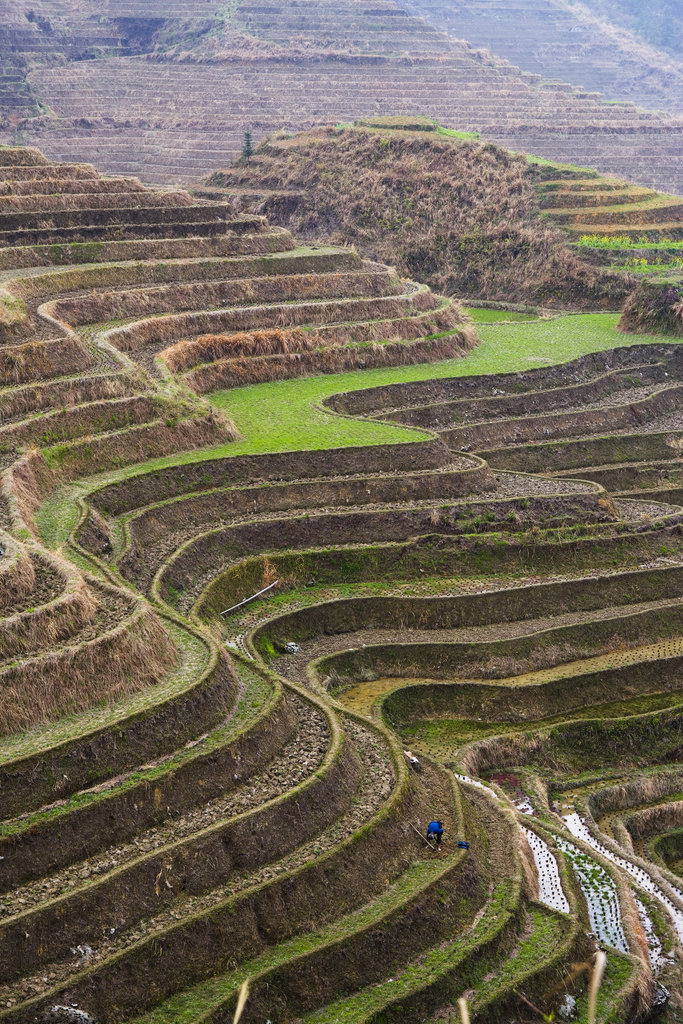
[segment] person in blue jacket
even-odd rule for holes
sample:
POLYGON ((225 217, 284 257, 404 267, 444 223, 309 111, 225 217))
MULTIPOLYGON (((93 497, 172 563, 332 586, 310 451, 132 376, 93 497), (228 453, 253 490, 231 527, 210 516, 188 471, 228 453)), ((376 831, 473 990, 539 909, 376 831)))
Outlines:
POLYGON ((443 823, 437 820, 433 820, 429 825, 427 831, 427 840, 432 838, 436 839, 438 851, 441 851, 441 845, 444 828, 443 827, 443 823))

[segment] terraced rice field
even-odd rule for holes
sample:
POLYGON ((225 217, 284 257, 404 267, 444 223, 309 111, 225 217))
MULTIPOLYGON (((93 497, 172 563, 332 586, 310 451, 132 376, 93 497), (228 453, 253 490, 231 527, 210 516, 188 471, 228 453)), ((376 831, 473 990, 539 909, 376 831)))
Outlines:
POLYGON ((532 1022, 576 1000, 576 1020, 587 1020, 587 980, 598 944, 609 954, 597 1009, 600 1022, 640 1020, 671 991, 670 1022, 677 1019, 683 913, 683 775, 680 766, 683 562, 683 364, 677 343, 616 333, 617 314, 498 320, 477 310, 474 327, 459 306, 343 248, 304 247, 257 216, 236 216, 225 205, 100 178, 87 166, 48 165, 36 150, 0 150, 22 209, 0 214, 2 422, 0 690, 0 1021, 230 1022, 243 981, 251 982, 243 1022, 448 1021, 463 994, 478 1022, 532 1022), (48 177, 81 199, 72 208, 30 185, 48 177), (446 829, 441 853, 423 837, 435 817, 446 829), (131 198, 88 206, 91 194, 131 198))
MULTIPOLYGON (((536 178, 540 207, 548 219, 568 232, 575 240, 589 243, 592 235, 606 247, 610 240, 633 245, 639 242, 647 244, 680 239, 683 234, 683 202, 679 196, 662 194, 652 189, 640 187, 614 177, 603 177, 593 170, 531 162, 531 166, 536 178)), ((625 265, 631 270, 639 268, 633 259, 625 265)))
POLYGON ((149 182, 187 183, 231 163, 240 153, 245 129, 253 132, 255 142, 283 128, 295 132, 351 119, 406 113, 426 115, 457 131, 476 132, 506 148, 616 173, 649 188, 680 194, 683 190, 681 171, 680 69, 669 59, 653 52, 645 59, 607 29, 586 33, 566 9, 529 0, 503 4, 485 0, 486 53, 480 51, 475 4, 448 5, 446 19, 438 3, 413 0, 411 12, 387 0, 363 7, 354 2, 325 5, 316 0, 299 0, 294 7, 279 0, 246 0, 226 6, 214 0, 193 3, 147 0, 142 10, 132 2, 64 4, 64 0, 42 0, 53 28, 45 34, 32 22, 34 11, 6 3, 0 36, 13 60, 0 80, 0 113, 7 115, 2 140, 8 142, 17 116, 22 136, 45 149, 55 160, 93 159, 110 172, 139 174, 149 182), (565 64, 567 42, 547 41, 549 6, 552 23, 558 15, 572 56, 565 64), (534 34, 534 46, 522 45, 524 73, 509 42, 523 38, 525 30, 534 34), (540 47, 550 49, 540 74, 536 62, 540 47), (504 23, 510 16, 516 24, 511 32, 504 23), (506 41, 498 47, 501 28, 506 41))

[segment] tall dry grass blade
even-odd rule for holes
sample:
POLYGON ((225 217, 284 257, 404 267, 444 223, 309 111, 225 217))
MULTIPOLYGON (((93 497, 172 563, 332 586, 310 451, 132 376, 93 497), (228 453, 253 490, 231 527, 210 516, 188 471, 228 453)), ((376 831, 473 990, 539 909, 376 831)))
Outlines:
POLYGON ((233 1024, 238 1024, 244 1010, 249 994, 249 979, 246 979, 240 988, 238 1001, 233 1020, 233 1024))
POLYGON ((606 954, 602 951, 597 951, 595 958, 595 962, 591 976, 589 991, 588 1016, 589 1024, 595 1024, 597 996, 601 983, 607 960, 606 954))
POLYGON ((467 1001, 464 997, 460 997, 458 1003, 462 1024, 470 1024, 470 1020, 468 1008, 467 1001))

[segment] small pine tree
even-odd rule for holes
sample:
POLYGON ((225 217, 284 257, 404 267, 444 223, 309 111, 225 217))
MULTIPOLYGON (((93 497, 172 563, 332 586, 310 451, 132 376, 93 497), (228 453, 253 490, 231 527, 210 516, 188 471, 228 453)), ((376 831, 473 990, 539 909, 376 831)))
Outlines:
POLYGON ((244 136, 244 140, 241 154, 241 158, 248 163, 253 153, 252 140, 251 131, 245 131, 244 136))

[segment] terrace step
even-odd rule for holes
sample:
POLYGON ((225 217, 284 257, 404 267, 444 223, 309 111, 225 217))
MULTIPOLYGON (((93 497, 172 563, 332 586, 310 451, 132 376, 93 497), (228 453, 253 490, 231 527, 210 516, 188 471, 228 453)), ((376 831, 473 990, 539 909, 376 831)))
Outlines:
MULTIPOLYGON (((439 534, 453 539, 470 534, 474 525, 466 510, 468 498, 441 504, 442 514, 421 502, 410 504, 402 502, 388 503, 381 508, 348 506, 338 510, 321 509, 302 518, 299 510, 290 516, 279 515, 260 520, 251 518, 195 534, 189 542, 180 545, 172 557, 167 560, 157 574, 154 585, 154 592, 185 610, 196 600, 202 587, 222 572, 250 557, 256 557, 275 550, 298 551, 324 550, 326 545, 340 547, 355 544, 360 537, 363 544, 405 542, 412 538, 439 534)), ((571 523, 577 518, 596 523, 613 521, 595 493, 577 494, 574 488, 570 500, 550 497, 539 503, 551 522, 571 523)), ((501 519, 514 509, 511 504, 500 507, 501 519)), ((679 509, 663 507, 662 515, 678 515, 679 509)), ((498 517, 494 511, 485 522, 498 517)))
MULTIPOLYGON (((103 333, 102 338, 122 351, 133 351, 151 345, 166 346, 170 343, 208 333, 254 331, 271 329, 353 323, 366 320, 405 317, 441 307, 442 303, 437 300, 426 287, 403 282, 400 293, 384 297, 359 297, 294 301, 285 304, 267 301, 249 306, 181 313, 171 317, 153 317, 139 320, 129 326, 111 329, 103 333)), ((314 291, 321 286, 312 281, 314 291)))
MULTIPOLYGON (((100 179, 100 188, 77 192, 68 191, 64 194, 41 194, 5 195, 0 193, 0 227, 13 227, 11 216, 18 213, 41 214, 45 220, 49 215, 75 211, 89 214, 91 220, 97 220, 101 211, 105 211, 110 218, 114 215, 113 211, 124 210, 128 216, 134 210, 163 208, 180 209, 193 205, 189 193, 180 190, 155 192, 147 191, 141 186, 138 190, 105 189, 106 181, 100 179)), ((31 227, 31 217, 27 225, 31 227)))
MULTIPOLYGON (((91 435, 110 432, 128 425, 150 422, 158 417, 163 408, 159 401, 145 396, 138 395, 78 404, 69 409, 47 413, 0 427, 0 443, 7 437, 20 444, 37 443, 41 446, 70 441, 84 434, 91 435)), ((173 409, 169 402, 169 414, 173 409)))
POLYGON ((269 254, 287 251, 297 247, 287 230, 275 228, 249 235, 235 234, 229 231, 224 234, 202 236, 201 231, 188 237, 113 241, 98 241, 94 243, 77 242, 61 244, 6 246, 0 249, 0 265, 4 269, 57 265, 105 263, 109 261, 209 258, 213 256, 232 257, 236 255, 269 254))
POLYGON ((524 446, 525 455, 522 454, 522 446, 515 446, 478 452, 494 468, 513 470, 526 466, 528 471, 538 471, 552 473, 564 470, 572 470, 574 476, 582 476, 583 471, 602 466, 621 463, 628 464, 641 461, 665 461, 677 450, 678 434, 669 430, 658 432, 661 421, 655 420, 645 424, 642 433, 623 432, 601 437, 588 436, 577 439, 524 446))
MULTIPOLYGON (((269 619, 248 632, 249 641, 264 656, 269 645, 275 648, 278 667, 290 678, 305 682, 309 664, 320 679, 329 674, 326 686, 348 685, 365 668, 378 678, 391 679, 411 674, 411 656, 419 658, 423 677, 448 680, 452 674, 467 680, 475 691, 475 679, 513 679, 506 674, 514 667, 516 675, 551 664, 554 656, 549 652, 555 642, 566 644, 566 658, 589 658, 601 650, 606 656, 615 635, 632 643, 643 635, 677 638, 681 628, 679 608, 682 591, 679 569, 672 569, 672 578, 664 582, 661 570, 652 570, 651 591, 673 587, 667 597, 639 601, 638 590, 648 591, 648 570, 613 577, 602 586, 611 599, 607 607, 596 592, 594 580, 572 580, 573 600, 567 601, 568 586, 546 583, 500 591, 481 608, 471 596, 418 599, 382 597, 328 602, 323 609, 317 609, 317 629, 302 609, 269 619), (300 650, 296 655, 286 653, 286 637, 295 636, 300 650), (636 591, 625 604, 620 604, 628 581, 636 591), (547 614, 540 614, 540 607, 547 601, 547 614), (619 592, 621 578, 624 591, 619 592)), ((496 687, 491 684, 490 706, 479 712, 491 719, 496 687)), ((506 711, 514 717, 511 702, 506 711)))
POLYGON ((401 295, 405 288, 391 270, 365 261, 362 270, 307 274, 296 273, 296 263, 288 274, 275 273, 266 277, 256 276, 224 281, 174 284, 166 287, 133 288, 101 294, 59 299, 51 303, 50 310, 57 318, 74 326, 169 312, 175 313, 234 305, 252 305, 317 298, 323 296, 347 298, 401 295))
POLYGON ((115 399, 133 396, 134 384, 127 372, 120 369, 118 372, 96 374, 90 377, 83 374, 76 376, 68 376, 47 382, 4 388, 0 394, 0 424, 4 425, 27 418, 30 414, 58 408, 64 409, 105 399, 115 399))
POLYGON ((582 409, 564 410, 553 415, 539 415, 500 420, 495 423, 464 426, 439 432, 445 442, 455 450, 480 450, 493 442, 508 444, 541 440, 545 438, 578 436, 583 437, 614 430, 627 430, 648 424, 655 424, 680 408, 683 401, 683 386, 679 384, 654 388, 632 388, 614 392, 609 401, 586 406, 582 409))
MULTIPOLYGON (((2 880, 6 896, 3 905, 4 914, 24 912, 27 905, 42 905, 47 896, 75 895, 70 884, 74 879, 98 881, 112 865, 122 866, 150 851, 157 853, 183 837, 188 837, 216 822, 254 808, 252 785, 260 792, 261 803, 282 794, 283 765, 288 766, 287 785, 304 782, 308 770, 294 762, 308 751, 292 738, 299 725, 290 704, 270 702, 275 733, 269 738, 264 715, 248 717, 243 693, 234 724, 229 716, 225 723, 173 755, 77 794, 76 798, 3 823, 3 846, 7 860, 2 880), (262 749, 250 757, 243 756, 252 741, 262 741, 262 749), (220 779, 220 771, 238 767, 240 775, 231 772, 220 779), (92 834, 95 826, 105 830, 99 835, 92 834), (153 803, 147 799, 151 787, 154 793, 153 803), (64 848, 56 839, 66 835, 64 848), (51 852, 44 849, 45 842, 55 847, 51 852), (36 853, 40 864, 32 860, 36 853)), ((260 691, 253 687, 247 691, 252 699, 260 691)))
MULTIPOLYGON (((198 414, 176 416, 177 407, 171 405, 165 411, 171 413, 163 419, 155 418, 123 428, 99 433, 92 437, 80 437, 45 449, 45 458, 49 468, 63 479, 74 479, 88 471, 92 473, 110 471, 121 466, 142 462, 160 455, 188 451, 209 445, 234 441, 237 433, 231 424, 216 418, 209 412, 202 410, 198 414)), ((164 403, 160 402, 158 412, 164 412, 164 403)))
POLYGON ((93 361, 90 355, 73 334, 61 339, 45 341, 35 341, 0 347, 0 387, 12 386, 31 383, 81 372, 91 367, 93 361))
POLYGON ((678 199, 670 199, 666 197, 661 197, 657 200, 635 204, 597 207, 589 209, 582 207, 553 209, 552 218, 558 224, 576 227, 580 225, 595 229, 595 225, 609 225, 640 226, 646 229, 651 225, 660 225, 678 223, 683 220, 683 203, 678 199))
POLYGON ((118 241, 122 236, 128 239, 169 239, 196 236, 259 234, 264 228, 264 219, 251 216, 235 216, 231 208, 217 204, 201 206, 161 207, 60 211, 50 212, 46 215, 34 214, 0 214, 0 245, 4 247, 33 246, 40 244, 81 243, 88 241, 118 241))
POLYGON ((553 211, 565 212, 569 209, 600 207, 606 209, 631 204, 639 204, 658 198, 658 193, 653 190, 624 185, 621 190, 607 188, 590 192, 586 189, 577 191, 571 190, 554 190, 542 196, 540 206, 542 210, 549 212, 550 216, 554 216, 553 211))
POLYGON ((218 488, 193 497, 178 498, 165 504, 155 504, 127 521, 126 529, 131 549, 117 555, 119 567, 124 574, 134 573, 138 586, 143 585, 143 564, 158 567, 160 554, 167 553, 202 526, 249 514, 329 507, 405 501, 407 505, 421 499, 452 498, 457 492, 466 495, 497 489, 489 472, 474 460, 463 458, 436 470, 423 470, 412 474, 391 472, 376 476, 360 475, 313 479, 284 484, 274 482, 264 486, 218 488))
MULTIPOLYGON (((41 229, 46 220, 55 228, 90 227, 94 225, 105 227, 111 224, 141 225, 147 227, 164 224, 183 225, 206 222, 223 224, 223 229, 238 233, 257 232, 263 228, 264 219, 252 216, 237 217, 229 204, 210 204, 198 205, 186 202, 181 205, 147 206, 142 203, 143 197, 154 203, 155 193, 143 193, 139 201, 135 193, 136 206, 78 208, 67 210, 49 210, 49 216, 44 216, 42 211, 17 213, 5 212, 0 213, 0 239, 6 239, 11 232, 21 230, 41 229)), ((161 193, 162 196, 173 196, 173 193, 161 193)))
MULTIPOLYGON (((23 735, 4 738, 0 745, 0 776, 3 780, 1 813, 3 817, 13 817, 65 799, 76 792, 127 772, 143 763, 163 758, 183 744, 192 750, 197 738, 217 727, 228 712, 236 683, 225 660, 212 655, 206 643, 175 623, 164 620, 180 654, 177 664, 158 685, 132 697, 120 698, 102 709, 75 714, 68 723, 59 722, 36 728, 23 735), (44 776, 40 776, 41 766, 47 766, 44 776)), ((267 709, 272 688, 265 686, 264 705, 267 709)))
POLYGON ((83 624, 80 630, 41 651, 40 644, 19 661, 7 659, 0 667, 0 676, 6 694, 0 728, 5 733, 60 717, 70 710, 81 709, 97 702, 110 688, 119 693, 134 692, 159 681, 175 660, 176 652, 172 641, 149 606, 113 588, 94 583, 100 607, 91 622, 83 624), (144 657, 142 650, 147 643, 157 649, 144 657))
POLYGON ((12 179, 4 179, 0 188, 0 195, 4 200, 13 197, 20 197, 24 200, 42 195, 53 196, 78 195, 82 204, 86 205, 91 201, 85 197, 91 194, 98 194, 144 193, 145 189, 141 182, 136 177, 100 178, 94 172, 92 177, 76 175, 69 176, 61 165, 55 165, 55 177, 49 177, 44 172, 41 176, 12 179))
POLYGON ((510 935, 505 918, 495 923, 488 918, 474 929, 468 941, 461 940, 431 951, 399 971, 389 981, 328 1005, 322 1010, 307 1015, 302 1019, 309 1024, 332 1024, 344 1014, 356 1022, 398 1021, 408 1013, 428 1013, 455 1001, 459 992, 473 990, 472 1009, 476 1012, 484 1011, 511 986, 527 983, 538 973, 544 973, 569 954, 565 933, 565 919, 547 908, 532 904, 526 910, 525 923, 519 922, 517 935, 510 935), (495 925, 499 924, 500 934, 496 935, 495 925), (517 949, 517 957, 511 954, 512 949, 517 949))
MULTIPOLYGON (((181 940, 186 950, 195 947, 199 938, 198 929, 206 936, 206 927, 219 927, 223 937, 217 946, 213 942, 208 948, 202 939, 200 958, 194 953, 188 960, 181 974, 160 980, 161 994, 168 994, 197 980, 197 974, 205 975, 208 969, 215 969, 225 958, 226 941, 233 950, 240 947, 228 938, 230 930, 238 934, 243 931, 244 915, 251 903, 281 889, 288 876, 280 874, 286 870, 288 860, 294 868, 293 879, 300 877, 304 883, 310 874, 312 883, 314 876, 306 861, 313 847, 329 850, 328 859, 338 856, 352 840, 355 831, 369 812, 373 813, 386 791, 376 791, 370 805, 364 804, 360 811, 349 811, 331 829, 319 834, 308 846, 294 850, 291 856, 271 867, 253 870, 231 884, 204 896, 192 897, 189 893, 182 898, 175 912, 171 902, 169 912, 154 910, 154 924, 142 922, 142 928, 132 929, 128 935, 106 942, 100 939, 100 954, 84 974, 78 965, 66 964, 61 968, 55 963, 50 972, 55 977, 61 977, 61 983, 46 996, 38 996, 10 1011, 10 1018, 22 1020, 39 1005, 52 1005, 56 997, 83 1000, 72 994, 87 986, 89 1005, 99 1004, 101 998, 97 993, 98 989, 111 989, 116 963, 129 962, 134 972, 146 962, 145 975, 154 963, 154 950, 161 941, 166 946, 173 946, 181 940), (139 931, 147 932, 148 938, 140 940, 139 931), (310 850, 301 864, 303 850, 310 850), (232 898, 228 904, 225 898, 229 893, 232 898), (234 906, 240 913, 232 915, 234 906)), ((129 975, 134 990, 117 994, 119 1012, 129 1017, 135 1005, 139 1008, 149 1003, 149 989, 146 995, 142 975, 135 979, 129 975), (129 1005, 122 1009, 122 999, 129 1005)), ((292 882, 290 878, 290 902, 292 913, 284 925, 284 933, 280 926, 268 937, 259 938, 257 942, 276 942, 302 928, 301 913, 304 907, 294 913, 292 882)), ((26 994, 47 988, 38 975, 11 988, 26 994)), ((386 870, 394 876, 401 859, 385 855, 386 870)), ((311 882, 307 886, 307 904, 305 920, 309 928, 311 923, 311 882)), ((358 894, 349 891, 346 900, 351 906, 358 905, 358 894)), ((254 948, 255 935, 243 948, 246 955, 254 948)), ((361 726, 353 726, 354 736, 359 737, 365 732, 361 726)), ((373 757, 370 748, 360 747, 361 759, 368 754, 373 757)), ((292 822, 297 834, 300 828, 300 818, 296 815, 292 822)), ((299 791, 299 803, 306 805, 303 791, 299 791)), ((104 1005, 96 1013, 109 1017, 104 1005)), ((339 879, 345 889, 348 885, 348 879, 339 879)), ((406 847, 404 842, 398 844, 401 851, 406 847)), ((414 848, 415 842, 409 839, 409 846, 414 848)), ((158 906, 153 897, 151 907, 158 906)), ((311 867, 315 873, 315 859, 311 867)), ((388 822, 385 828, 392 831, 388 822)), ((329 896, 329 881, 326 888, 329 896)))
POLYGON ((357 985, 359 975, 367 977, 371 970, 377 971, 376 937, 378 928, 387 941, 383 943, 383 959, 396 958, 399 944, 401 956, 407 946, 412 948, 425 939, 423 928, 428 928, 428 942, 442 926, 443 912, 434 912, 435 889, 442 893, 441 899, 448 899, 456 884, 460 859, 457 855, 441 860, 417 860, 379 897, 361 909, 315 932, 289 940, 234 970, 180 993, 158 1007, 150 1014, 135 1018, 136 1024, 145 1024, 153 1019, 173 1021, 180 1012, 189 1021, 210 1015, 210 1020, 233 1009, 240 985, 249 977, 251 996, 247 1019, 257 1013, 271 1012, 275 1004, 292 1012, 310 1010, 313 1002, 325 999, 341 983, 350 988, 351 978, 357 985), (325 977, 325 983, 319 983, 320 990, 313 997, 301 973, 315 970, 317 978, 325 977), (340 968, 340 955, 346 961, 348 978, 340 968), (415 915, 419 915, 422 926, 416 935, 415 915), (194 1005, 202 1008, 193 1015, 190 1008, 194 1005), (374 957, 368 947, 372 942, 374 957))
MULTIPOLYGON (((503 408, 512 397, 526 394, 533 403, 536 393, 586 384, 590 387, 601 383, 612 370, 639 370, 647 365, 672 362, 673 370, 667 366, 667 371, 677 374, 678 357, 677 350, 668 345, 640 345, 636 344, 603 352, 594 352, 563 364, 502 374, 429 380, 386 385, 330 396, 325 404, 336 411, 351 415, 370 415, 374 417, 425 406, 468 399, 504 399, 503 408)), ((560 390, 558 401, 562 401, 564 390, 560 390)))
MULTIPOLYGON (((320 74, 319 53, 296 57, 291 63, 267 56, 218 64, 117 57, 33 71, 30 82, 36 93, 59 117, 32 119, 28 133, 55 157, 89 154, 110 172, 142 174, 147 181, 190 182, 238 157, 246 127, 254 131, 256 141, 284 126, 305 129, 315 124, 340 122, 352 108, 360 119, 405 109, 406 103, 448 127, 477 132, 510 148, 578 164, 597 163, 600 169, 673 194, 682 192, 675 154, 680 148, 681 125, 677 119, 640 111, 631 103, 605 103, 599 94, 571 88, 565 83, 538 83, 538 79, 498 61, 481 63, 460 43, 419 27, 395 10, 386 20, 394 26, 378 33, 368 28, 339 35, 341 13, 333 12, 329 32, 360 53, 325 54, 325 75, 320 74), (412 25, 409 31, 397 29, 400 22, 412 25), (87 118, 87 130, 78 122, 87 118)), ((288 40, 304 31, 319 41, 326 19, 288 26, 286 16, 274 13, 243 22, 247 33, 288 40)))
MULTIPOLYGON (((441 402, 425 406, 414 406, 407 409, 378 414, 381 418, 414 426, 437 428, 442 432, 448 432, 448 428, 466 423, 475 425, 488 423, 493 415, 506 417, 511 416, 529 419, 549 410, 557 410, 560 416, 568 409, 589 408, 614 395, 613 405, 619 401, 619 392, 672 383, 682 374, 675 361, 662 361, 610 372, 587 383, 520 394, 500 394, 493 398, 463 399, 451 402, 441 402)), ((452 436, 457 436, 456 431, 451 431, 452 436)))
POLYGON ((23 598, 3 607, 0 622, 0 665, 8 663, 20 656, 25 656, 45 648, 54 649, 64 642, 73 638, 92 621, 97 609, 97 599, 82 577, 62 561, 43 554, 32 557, 35 575, 33 588, 23 598))
MULTIPOLYGON (((283 943, 261 956, 176 995, 153 1011, 159 1021, 174 1020, 180 1014, 189 1021, 207 1015, 212 1021, 232 1010, 240 983, 250 977, 249 1020, 276 1007, 283 1013, 300 1014, 334 997, 337 992, 382 979, 421 948, 428 948, 437 935, 466 934, 477 905, 485 900, 484 882, 477 853, 459 853, 434 860, 424 849, 385 891, 362 908, 322 928, 283 943), (313 990, 305 981, 312 973, 320 980, 313 990), (437 908, 437 892, 442 906, 448 905, 452 912, 445 914, 437 908), (384 939, 380 951, 377 947, 378 928, 384 939), (457 909, 454 903, 459 894, 461 903, 457 909)), ((465 804, 468 823, 474 847, 487 819, 475 806, 465 804)), ((151 1013, 135 1019, 140 1024, 152 1019, 151 1013)), ((451 826, 452 810, 444 814, 451 826)))

